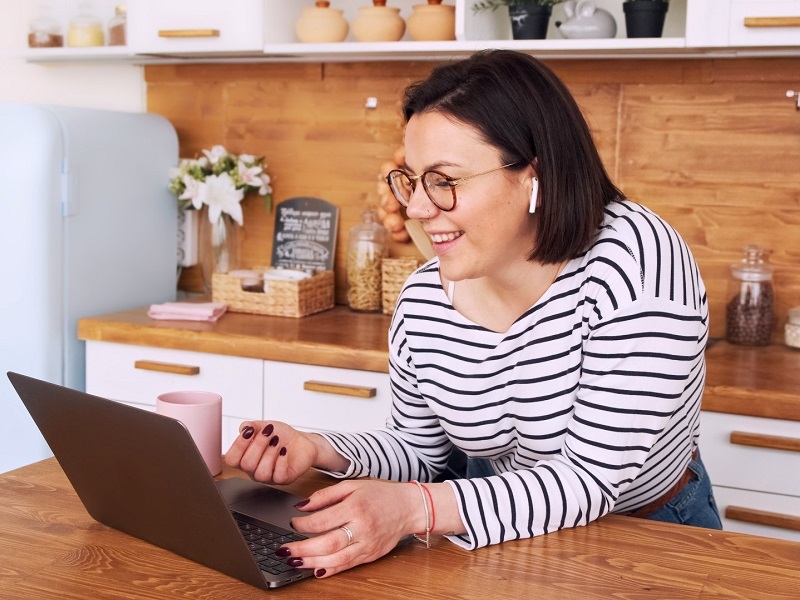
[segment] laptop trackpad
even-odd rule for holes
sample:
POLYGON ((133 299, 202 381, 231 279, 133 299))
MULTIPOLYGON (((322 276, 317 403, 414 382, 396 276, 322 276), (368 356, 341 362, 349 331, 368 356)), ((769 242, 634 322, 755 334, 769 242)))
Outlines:
POLYGON ((304 499, 278 489, 250 480, 236 477, 215 482, 229 509, 283 528, 289 531, 293 531, 289 521, 294 517, 308 514, 295 509, 294 505, 304 499))

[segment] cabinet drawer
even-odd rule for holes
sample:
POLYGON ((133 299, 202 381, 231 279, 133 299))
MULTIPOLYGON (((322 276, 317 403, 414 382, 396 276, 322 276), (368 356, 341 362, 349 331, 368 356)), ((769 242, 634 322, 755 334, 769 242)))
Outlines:
POLYGON ((729 46, 797 46, 800 39, 800 0, 734 0, 731 4, 729 46))
POLYGON ((740 508, 788 516, 796 520, 800 519, 800 498, 731 488, 713 485, 715 499, 722 518, 723 530, 795 541, 800 541, 800 531, 786 528, 761 524, 738 519, 726 518, 726 510, 740 508))
POLYGON ((154 406, 158 395, 167 391, 190 390, 203 390, 218 393, 223 397, 223 415, 244 418, 262 418, 262 399, 263 361, 255 359, 96 341, 88 341, 86 345, 86 363, 87 391, 92 394, 136 404, 154 406))
POLYGON ((800 450, 770 448, 748 445, 750 443, 762 443, 766 445, 791 448, 800 445, 800 422, 762 418, 703 411, 701 418, 701 428, 700 447, 704 463, 707 467, 713 484, 728 487, 781 494, 800 497, 800 478, 793 476, 800 468, 800 450))
POLYGON ((390 413, 389 374, 355 370, 266 361, 264 372, 264 418, 283 421, 299 428, 323 430, 358 431, 383 427, 390 413))
POLYGON ((144 54, 160 54, 175 55, 201 53, 205 55, 240 53, 261 54, 264 45, 263 28, 263 0, 236 0, 235 7, 211 0, 172 0, 165 2, 158 0, 139 0, 128 4, 128 44, 133 52, 144 54))

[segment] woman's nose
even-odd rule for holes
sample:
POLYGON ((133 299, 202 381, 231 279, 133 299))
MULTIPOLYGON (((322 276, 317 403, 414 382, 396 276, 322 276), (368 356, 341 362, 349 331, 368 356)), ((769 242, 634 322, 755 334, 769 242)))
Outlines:
POLYGON ((422 220, 431 218, 437 209, 428 196, 423 188, 421 181, 413 189, 406 208, 406 213, 408 217, 413 219, 422 220))

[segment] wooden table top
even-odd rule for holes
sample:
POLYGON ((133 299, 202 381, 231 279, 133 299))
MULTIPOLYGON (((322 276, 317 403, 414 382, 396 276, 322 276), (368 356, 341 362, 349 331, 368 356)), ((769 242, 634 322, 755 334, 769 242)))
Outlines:
MULTIPOLYGON (((518 598, 605 600, 610 598, 685 599, 796 599, 800 588, 800 544, 791 542, 610 515, 591 525, 467 552, 438 536, 430 551, 416 544, 399 547, 385 558, 324 580, 309 579, 273 592, 285 598, 387 599, 518 598)), ((0 598, 50 599, 193 598, 234 599, 262 598, 264 592, 215 571, 97 523, 86 512, 54 458, 0 475, 0 598)), ((287 488, 301 496, 333 480, 316 473, 287 488)), ((226 469, 222 477, 241 476, 240 472, 226 469)))

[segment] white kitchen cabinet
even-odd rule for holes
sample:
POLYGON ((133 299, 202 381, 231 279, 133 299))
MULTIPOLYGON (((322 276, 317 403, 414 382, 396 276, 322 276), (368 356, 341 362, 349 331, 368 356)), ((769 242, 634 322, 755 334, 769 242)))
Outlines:
POLYGON ((298 428, 307 429, 345 431, 359 431, 383 427, 390 412, 389 375, 384 373, 270 361, 266 361, 264 372, 264 418, 286 422, 298 428))
POLYGON ((207 353, 86 340, 86 386, 89 393, 154 411, 157 395, 168 391, 201 390, 219 393, 223 399, 223 450, 228 448, 237 435, 242 421, 253 419, 272 419, 286 422, 301 429, 321 429, 351 431, 382 427, 390 413, 389 376, 384 373, 282 362, 207 353))
POLYGON ((707 0, 699 1, 689 0, 690 9, 687 16, 686 35, 687 47, 703 48, 708 47, 739 49, 745 54, 758 48, 771 50, 779 54, 778 47, 789 49, 800 47, 800 0, 707 0))
MULTIPOLYGON (((617 35, 611 39, 564 39, 556 28, 556 21, 565 20, 564 6, 560 4, 554 6, 547 37, 543 40, 513 40, 506 7, 475 13, 472 8, 476 0, 448 0, 455 8, 456 41, 413 42, 407 34, 398 42, 357 42, 351 32, 343 43, 300 43, 295 34, 295 23, 304 8, 313 5, 313 1, 259 0, 237 0, 235 7, 210 0, 172 0, 166 3, 155 0, 128 0, 128 48, 78 48, 30 49, 23 53, 30 62, 54 62, 111 60, 150 64, 196 61, 317 62, 392 60, 446 60, 489 48, 504 48, 520 50, 545 58, 723 57, 739 55, 800 56, 800 37, 795 21, 800 15, 799 0, 671 0, 662 38, 627 38, 622 0, 596 0, 597 6, 609 11, 617 22, 617 35), (756 27, 745 24, 745 17, 789 17, 784 27, 756 27)), ((344 16, 351 25, 360 7, 369 6, 369 0, 339 0, 333 5, 344 11, 344 16)), ((390 0, 389 5, 400 9, 400 15, 407 20, 420 0, 390 0)))
POLYGON ((201 390, 219 393, 223 399, 223 450, 228 448, 238 433, 239 424, 245 419, 261 419, 263 415, 263 360, 256 359, 88 340, 86 344, 86 388, 89 393, 154 411, 157 395, 168 391, 201 390))
POLYGON ((715 496, 726 530, 792 540, 800 541, 800 427, 800 422, 706 411, 702 411, 700 447, 703 461, 708 470, 713 485, 715 496), (789 527, 769 525, 774 519, 789 527))
POLYGON ((231 4, 224 4, 214 0, 173 0, 166 2, 159 0, 128 0, 128 48, 133 54, 182 56, 191 55, 213 56, 218 55, 260 55, 264 44, 264 0, 238 0, 231 4))

